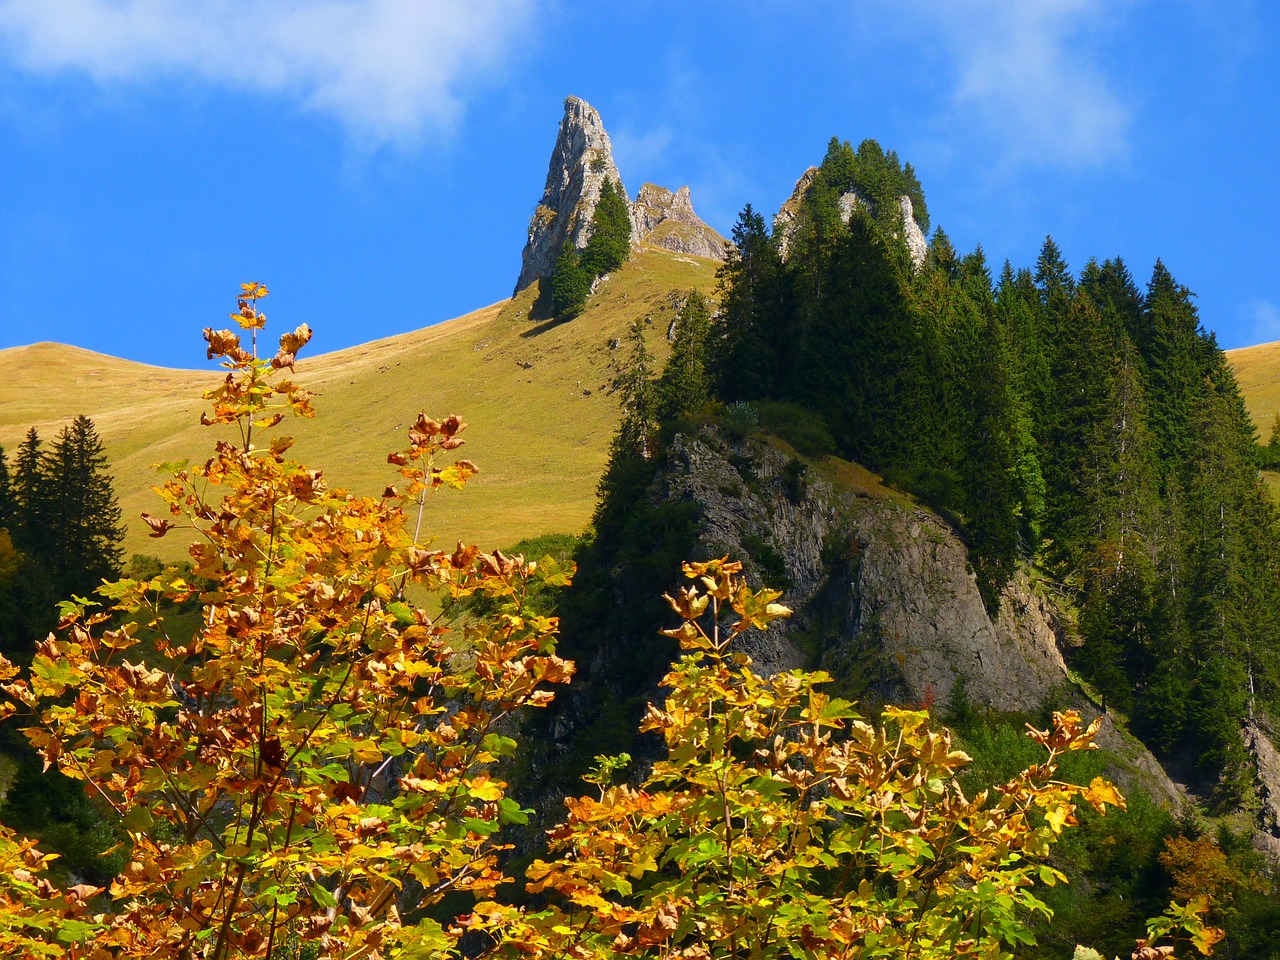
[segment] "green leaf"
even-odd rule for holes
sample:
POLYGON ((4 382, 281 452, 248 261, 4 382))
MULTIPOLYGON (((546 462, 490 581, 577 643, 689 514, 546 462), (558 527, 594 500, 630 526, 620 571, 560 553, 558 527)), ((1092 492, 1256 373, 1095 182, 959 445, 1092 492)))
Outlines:
POLYGON ((338 907, 337 902, 331 892, 322 886, 318 885, 311 886, 312 897, 319 906, 330 909, 338 907))
POLYGON ((417 620, 412 608, 402 602, 391 602, 386 608, 388 612, 392 614, 399 626, 410 626, 415 624, 417 620))
POLYGON ((518 745, 514 739, 496 734, 486 734, 481 743, 481 749, 496 757, 503 757, 514 756, 518 745))
POLYGON ((126 829, 135 833, 144 833, 154 827, 154 819, 149 809, 145 806, 136 806, 129 810, 123 819, 123 824, 126 829))

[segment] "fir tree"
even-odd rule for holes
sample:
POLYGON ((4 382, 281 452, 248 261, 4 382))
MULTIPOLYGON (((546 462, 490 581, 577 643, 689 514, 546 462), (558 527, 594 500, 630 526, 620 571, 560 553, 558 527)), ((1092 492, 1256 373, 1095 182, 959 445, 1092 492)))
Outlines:
POLYGON ((47 562, 61 595, 87 595, 103 581, 118 576, 122 557, 120 546, 124 533, 120 520, 121 514, 107 469, 107 460, 102 443, 90 419, 82 414, 62 430, 52 446, 45 465, 52 503, 53 535, 47 549, 47 562))
POLYGON ((42 560, 49 555, 52 526, 52 495, 51 484, 37 431, 33 426, 28 431, 19 447, 15 458, 12 485, 14 504, 13 542, 19 551, 42 560))
POLYGON ((580 313, 590 294, 593 277, 582 264, 580 255, 572 243, 566 241, 555 264, 550 282, 552 308, 555 315, 562 319, 571 319, 580 313))
POLYGON ((790 371, 790 395, 805 402, 822 414, 847 454, 871 465, 910 464, 921 434, 913 419, 919 412, 916 402, 926 380, 921 354, 898 273, 881 233, 864 213, 855 210, 847 233, 835 248, 825 285, 826 294, 810 307, 814 317, 799 365, 790 371))
POLYGON ((668 423, 679 417, 697 410, 710 398, 710 383, 706 362, 711 320, 709 308, 705 298, 697 292, 690 292, 676 317, 671 353, 656 387, 657 418, 661 423, 668 423))
POLYGON ((788 285, 783 263, 763 217, 747 203, 732 231, 733 246, 719 272, 719 311, 713 323, 712 338, 715 348, 711 353, 712 376, 719 396, 728 401, 747 400, 777 396, 791 341, 785 334, 789 300, 786 292, 788 285))
POLYGON ((653 358, 647 347, 644 319, 637 318, 631 325, 626 338, 627 354, 618 368, 612 385, 619 397, 621 416, 619 430, 614 442, 614 456, 652 458, 654 435, 657 425, 657 400, 653 374, 653 358))
POLYGON ((0 446, 0 530, 9 530, 13 524, 15 507, 12 487, 7 458, 3 446, 0 446))
POLYGON ((630 256, 631 225, 628 202, 619 185, 611 179, 605 178, 591 221, 589 238, 582 256, 582 265, 593 279, 618 269, 630 256))
POLYGON ((1149 371, 1152 425, 1158 456, 1166 471, 1186 462, 1196 444, 1193 418, 1208 370, 1199 319, 1189 290, 1174 279, 1162 262, 1157 261, 1148 288, 1143 311, 1141 334, 1137 341, 1149 371))

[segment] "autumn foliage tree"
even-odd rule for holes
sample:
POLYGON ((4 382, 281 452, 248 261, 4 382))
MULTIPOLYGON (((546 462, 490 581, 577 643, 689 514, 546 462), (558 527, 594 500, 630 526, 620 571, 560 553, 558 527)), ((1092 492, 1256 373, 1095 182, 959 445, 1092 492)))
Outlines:
POLYGON ((563 571, 460 545, 451 554, 416 545, 405 524, 432 489, 460 486, 476 470, 468 461, 442 462, 461 442, 462 420, 417 418, 407 449, 389 457, 402 476, 377 499, 328 488, 321 473, 287 458, 291 439, 270 432, 288 415, 312 416, 311 396, 287 376, 311 333, 305 325, 283 336, 273 358, 257 356, 264 286, 247 284, 234 317, 245 333, 206 329, 209 358, 221 358, 228 372, 203 420, 224 435, 204 463, 179 467, 160 490, 170 515, 145 518, 156 537, 185 526, 199 537, 190 550, 205 612, 195 636, 170 635, 161 614, 165 602, 188 600, 198 587, 171 571, 146 581, 122 580, 101 589, 105 608, 67 603, 57 633, 39 646, 28 680, 3 663, 6 692, 36 717, 28 736, 46 758, 109 807, 127 834, 127 867, 107 888, 55 892, 43 870, 48 859, 12 836, 0 837, 0 945, 20 955, 213 958, 283 956, 366 957, 447 954, 459 935, 429 913, 449 893, 489 896, 503 877, 496 864, 501 824, 524 817, 490 767, 516 748, 502 724, 513 711, 549 702, 546 684, 567 682, 573 666, 553 655, 554 621, 524 614, 521 601, 532 578, 562 583, 563 571), (441 599, 480 593, 497 599, 499 614, 454 631, 411 596, 441 599))
MULTIPOLYGON (((877 724, 865 722, 852 704, 821 692, 826 674, 798 670, 762 678, 733 643, 740 635, 790 613, 773 590, 753 590, 741 580, 741 564, 726 559, 684 565, 692 585, 667 599, 682 623, 667 632, 686 652, 662 682, 669 692, 662 707, 651 705, 640 728, 662 735, 667 752, 638 787, 607 783, 615 758, 599 758, 598 795, 567 799, 568 821, 549 832, 551 857, 529 867, 529 892, 555 895, 552 908, 523 918, 507 931, 513 954, 552 957, 681 957, 695 960, 784 957, 895 958, 1009 957, 1009 949, 1035 944, 1027 919, 1050 914, 1034 888, 1066 881, 1046 860, 1082 801, 1099 812, 1125 803, 1116 788, 1100 777, 1083 787, 1055 779, 1056 759, 1067 751, 1091 749, 1101 720, 1086 727, 1074 710, 1055 714, 1051 729, 1028 731, 1048 751, 1044 761, 970 799, 954 777, 969 759, 923 711, 887 707, 877 724)), ((1180 929, 1206 954, 1219 935, 1199 922, 1203 902, 1151 922, 1152 939, 1180 929)), ((1171 956, 1172 948, 1152 948, 1152 956, 1171 956)))

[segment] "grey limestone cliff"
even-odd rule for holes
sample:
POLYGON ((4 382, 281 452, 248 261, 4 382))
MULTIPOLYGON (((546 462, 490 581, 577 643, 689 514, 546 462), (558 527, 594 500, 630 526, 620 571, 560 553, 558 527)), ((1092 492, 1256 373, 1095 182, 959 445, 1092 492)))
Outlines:
MULTIPOLYGON (((1098 709, 1072 688, 1060 650, 1065 628, 1054 604, 1021 573, 1003 589, 997 618, 987 614, 963 543, 950 526, 930 512, 875 486, 869 474, 867 488, 824 480, 810 467, 797 482, 797 460, 761 439, 733 441, 714 429, 674 440, 662 479, 662 496, 699 504, 698 539, 708 557, 729 554, 743 558, 757 583, 783 573, 789 582, 785 598, 796 614, 763 633, 746 635, 745 650, 763 673, 821 665, 849 693, 890 702, 948 704, 961 682, 970 704, 1003 712, 1036 712, 1046 703, 1079 709, 1089 719, 1098 709)), ((1177 806, 1183 794, 1139 741, 1108 722, 1098 740, 1117 757, 1114 775, 1123 782, 1140 782, 1155 798, 1177 806)))
POLYGON ((549 276, 562 247, 567 240, 579 248, 585 247, 589 236, 589 225, 605 180, 612 179, 626 194, 613 156, 611 143, 597 110, 583 100, 571 96, 564 101, 564 113, 550 160, 544 191, 529 225, 527 242, 522 253, 522 264, 515 292, 523 290, 539 278, 549 276))
MULTIPOLYGON (((799 225, 804 199, 819 171, 819 167, 811 166, 798 179, 791 195, 782 205, 773 220, 773 233, 778 239, 780 252, 784 259, 788 256, 791 239, 799 225)), ((842 206, 842 213, 847 217, 852 215, 852 207, 846 215, 842 206)))
POLYGON ((1265 853, 1275 862, 1280 862, 1280 753, 1275 746, 1274 731, 1264 718, 1254 717, 1241 730, 1245 746, 1253 761, 1255 773, 1255 789, 1259 798, 1253 837, 1254 846, 1265 853))
MULTIPOLYGON (((790 197, 781 206, 773 221, 773 230, 778 239, 780 252, 785 259, 796 230, 800 225, 805 197, 819 171, 818 167, 810 167, 799 178, 790 197)), ((902 240, 905 245, 914 268, 919 270, 927 252, 927 243, 922 229, 915 218, 913 203, 907 195, 898 196, 898 207, 902 221, 902 240)), ((850 190, 840 196, 837 201, 839 213, 845 224, 851 218, 855 209, 865 201, 854 191, 850 190)))
POLYGON ((730 244, 719 233, 705 223, 694 213, 688 185, 683 186, 674 193, 667 189, 647 182, 641 188, 631 208, 632 221, 639 241, 678 253, 723 261, 730 244))

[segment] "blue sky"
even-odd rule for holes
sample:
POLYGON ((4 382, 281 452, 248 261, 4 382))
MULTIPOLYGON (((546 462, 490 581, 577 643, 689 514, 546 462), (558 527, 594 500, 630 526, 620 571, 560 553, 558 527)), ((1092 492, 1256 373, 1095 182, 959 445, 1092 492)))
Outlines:
POLYGON ((874 138, 915 164, 934 219, 963 251, 981 243, 993 263, 1032 264, 1045 235, 1052 233, 1077 271, 1089 257, 1122 256, 1143 285, 1157 256, 1198 295, 1202 318, 1226 348, 1280 338, 1277 159, 1280 155, 1280 5, 1257 0, 892 0, 703 2, 516 0, 0 0, 0 269, 8 303, 0 323, 0 347, 52 339, 159 365, 198 366, 203 358, 200 328, 221 324, 240 280, 264 280, 273 325, 309 322, 317 331, 312 350, 335 349, 447 319, 509 295, 566 94, 581 96, 601 111, 629 192, 646 182, 691 186, 695 210, 726 235, 744 203, 774 212, 807 166, 820 160, 828 137, 874 138))

